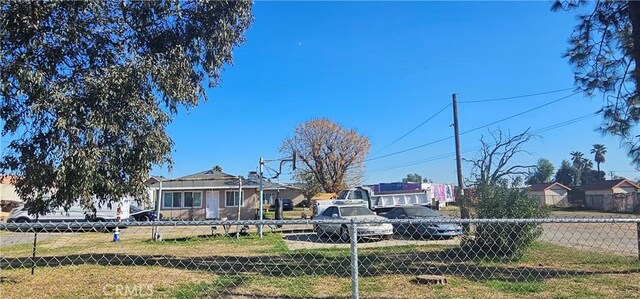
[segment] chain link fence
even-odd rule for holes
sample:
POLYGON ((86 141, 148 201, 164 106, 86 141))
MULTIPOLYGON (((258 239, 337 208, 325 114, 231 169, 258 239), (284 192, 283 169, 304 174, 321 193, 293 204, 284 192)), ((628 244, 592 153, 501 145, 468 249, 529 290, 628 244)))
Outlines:
POLYGON ((3 298, 87 297, 188 298, 440 298, 505 298, 534 296, 544 298, 599 297, 640 298, 640 218, 608 219, 439 219, 354 219, 347 220, 225 221, 174 222, 24 223, 0 224, 0 283, 3 298), (263 237, 258 236, 258 225, 265 227, 263 237))

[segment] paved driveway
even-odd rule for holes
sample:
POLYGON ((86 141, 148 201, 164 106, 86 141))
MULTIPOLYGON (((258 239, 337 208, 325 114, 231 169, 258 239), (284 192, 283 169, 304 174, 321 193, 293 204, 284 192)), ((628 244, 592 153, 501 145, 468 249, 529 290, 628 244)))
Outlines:
MULTIPOLYGON (((338 238, 334 238, 324 237, 320 238, 314 233, 295 233, 291 234, 286 234, 284 239, 287 246, 290 250, 311 249, 338 248, 350 248, 350 242, 346 242, 342 241, 338 238)), ((375 240, 363 239, 358 241, 358 248, 373 248, 408 245, 446 245, 455 246, 460 244, 460 238, 453 238, 444 240, 422 239, 415 239, 394 235, 392 240, 375 240)))
MULTIPOLYGON (((540 240, 552 243, 566 246, 583 250, 610 254, 630 256, 638 256, 638 226, 634 223, 553 223, 553 224, 543 224, 544 232, 540 240)), ((592 212, 552 212, 550 218, 581 218, 585 219, 602 218, 640 218, 640 215, 606 213, 592 212)))

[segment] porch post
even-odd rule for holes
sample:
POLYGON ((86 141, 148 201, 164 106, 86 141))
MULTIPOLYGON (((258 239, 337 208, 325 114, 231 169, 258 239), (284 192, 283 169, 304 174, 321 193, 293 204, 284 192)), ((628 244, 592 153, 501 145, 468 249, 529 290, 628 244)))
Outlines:
MULTIPOLYGON (((239 196, 238 201, 237 220, 240 221, 241 219, 241 208, 243 203, 242 184, 242 179, 243 178, 239 177, 239 196)), ((241 225, 238 225, 237 228, 236 234, 236 238, 239 238, 240 229, 241 225)))
MULTIPOLYGON (((162 199, 162 179, 160 179, 159 182, 158 197, 157 201, 156 214, 156 220, 154 221, 160 221, 160 210, 162 199)), ((159 238, 159 227, 155 225, 152 229, 152 240, 156 242, 159 238)))
MULTIPOLYGON (((264 161, 262 157, 260 158, 259 167, 259 220, 262 221, 263 219, 263 167, 264 161)), ((259 238, 263 238, 263 225, 259 223, 258 230, 259 234, 259 238)))

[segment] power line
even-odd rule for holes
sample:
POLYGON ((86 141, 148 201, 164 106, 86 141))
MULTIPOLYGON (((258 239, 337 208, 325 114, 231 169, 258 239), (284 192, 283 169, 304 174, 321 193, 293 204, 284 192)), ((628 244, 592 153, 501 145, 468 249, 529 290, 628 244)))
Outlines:
MULTIPOLYGON (((490 126, 525 114, 550 105, 555 103, 566 99, 576 95, 581 92, 576 92, 570 95, 562 97, 524 111, 510 116, 473 129, 462 132, 460 135, 462 135, 476 131, 490 126)), ((450 136, 441 139, 406 149, 380 156, 367 159, 364 161, 371 161, 392 156, 410 151, 444 141, 448 140, 453 138, 455 136, 450 136)))
POLYGON ((542 92, 530 94, 515 96, 499 98, 489 99, 483 100, 461 101, 458 102, 460 103, 480 103, 487 102, 500 101, 530 97, 549 94, 565 91, 570 90, 575 88, 572 87, 570 88, 566 88, 557 90, 542 92))
POLYGON ((446 105, 441 109, 421 123, 401 136, 396 139, 381 149, 373 153, 378 153, 383 151, 403 138, 407 136, 428 122, 444 111, 446 109, 451 106, 451 103, 450 103, 446 105))
POLYGON ((399 154, 410 151, 437 143, 448 140, 453 138, 453 136, 449 136, 449 137, 444 138, 433 141, 425 144, 419 145, 414 147, 399 151, 384 155, 364 160, 366 161, 364 162, 376 160, 387 157, 399 154))
MULTIPOLYGON (((369 173, 381 172, 421 164, 455 156, 455 152, 452 153, 443 154, 420 160, 409 162, 402 164, 391 166, 383 167, 366 172, 369 173)), ((549 131, 555 129, 573 124, 593 117, 599 113, 595 112, 565 121, 548 126, 531 132, 533 134, 549 131)), ((474 151, 481 147, 474 147, 465 150, 461 153, 466 153, 474 151)))
POLYGON ((516 114, 510 116, 493 122, 473 129, 462 132, 462 133, 459 134, 462 135, 476 131, 493 125, 502 122, 522 115, 536 110, 550 105, 569 98, 576 95, 580 93, 581 92, 576 92, 571 94, 546 103, 535 107, 516 114))

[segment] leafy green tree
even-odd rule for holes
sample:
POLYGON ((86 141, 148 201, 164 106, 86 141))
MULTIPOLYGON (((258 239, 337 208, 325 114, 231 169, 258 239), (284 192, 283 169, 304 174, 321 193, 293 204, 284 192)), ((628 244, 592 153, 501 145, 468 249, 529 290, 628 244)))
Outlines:
POLYGON ((640 1, 610 1, 558 0, 552 5, 552 10, 577 10, 586 11, 577 17, 578 22, 569 40, 570 46, 564 55, 574 67, 575 81, 580 90, 590 95, 599 92, 605 96, 606 102, 600 112, 605 120, 601 131, 620 137, 622 142, 628 147, 628 153, 632 160, 632 164, 640 167, 640 134, 638 134, 638 125, 640 121, 640 96, 638 92, 640 84, 640 1))
POLYGON ((566 160, 562 160, 561 166, 556 173, 554 180, 556 182, 560 183, 564 185, 569 186, 573 185, 576 175, 576 171, 574 167, 566 160))
POLYGON ((597 181, 601 181, 606 179, 606 173, 603 171, 599 171, 591 169, 592 170, 586 171, 582 177, 582 185, 586 185, 587 183, 597 181))
POLYGON ((423 182, 423 177, 420 175, 416 173, 412 174, 407 174, 407 176, 401 180, 405 183, 412 182, 423 182))
POLYGON ((594 154, 594 161, 596 162, 597 166, 597 171, 600 171, 600 164, 606 162, 605 155, 607 151, 606 147, 602 144, 594 144, 592 150, 591 148, 591 153, 594 154))
POLYGON ((148 195, 144 183, 153 164, 171 163, 170 154, 172 142, 164 130, 180 107, 190 109, 206 99, 204 81, 211 87, 217 86, 224 66, 232 63, 232 50, 243 42, 245 32, 252 22, 252 3, 241 1, 94 1, 88 2, 72 1, 5 1, 0 4, 0 39, 2 43, 0 55, 0 115, 3 121, 2 134, 21 135, 12 141, 0 167, 3 172, 17 174, 16 189, 31 213, 43 213, 47 208, 67 207, 79 200, 88 211, 93 207, 92 195, 103 204, 130 195, 141 201, 148 195), (42 195, 51 195, 50 200, 44 201, 42 195))
POLYGON ((552 163, 548 160, 541 157, 538 161, 534 171, 529 174, 525 183, 529 184, 546 183, 550 182, 552 177, 554 173, 554 167, 552 163))

